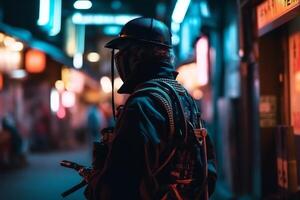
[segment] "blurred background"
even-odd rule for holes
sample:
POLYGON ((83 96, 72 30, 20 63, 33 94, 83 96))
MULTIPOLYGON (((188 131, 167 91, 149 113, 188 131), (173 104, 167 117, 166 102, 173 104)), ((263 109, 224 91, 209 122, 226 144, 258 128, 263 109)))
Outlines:
MULTIPOLYGON (((99 139, 99 129, 113 125, 111 106, 111 93, 119 88, 122 82, 116 73, 114 78, 115 88, 111 89, 110 60, 110 51, 103 47, 106 42, 118 35, 122 26, 130 20, 140 16, 154 17, 166 23, 172 31, 172 41, 176 57, 175 66, 179 74, 178 79, 197 101, 201 109, 216 149, 218 164, 218 180, 216 190, 211 199, 299 199, 300 171, 300 21, 299 13, 300 4, 299 0, 124 0, 0 0, 0 200, 42 199, 47 200, 62 199, 60 193, 79 182, 80 178, 75 172, 59 166, 59 162, 64 159, 73 161, 86 165, 90 165, 92 141, 99 139)), ((115 91, 115 105, 122 105, 127 96, 118 95, 115 91)), ((84 198, 81 190, 65 198, 75 200, 84 198)))

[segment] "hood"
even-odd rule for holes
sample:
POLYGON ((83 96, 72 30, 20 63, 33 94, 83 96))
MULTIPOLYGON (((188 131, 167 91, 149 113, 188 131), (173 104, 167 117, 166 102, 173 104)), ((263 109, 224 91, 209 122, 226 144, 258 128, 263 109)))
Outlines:
POLYGON ((178 74, 179 73, 175 71, 174 66, 168 63, 159 62, 155 62, 151 61, 153 62, 143 62, 138 64, 135 68, 136 69, 128 78, 123 84, 117 92, 120 94, 131 94, 134 90, 139 84, 155 78, 164 78, 175 79, 178 74))

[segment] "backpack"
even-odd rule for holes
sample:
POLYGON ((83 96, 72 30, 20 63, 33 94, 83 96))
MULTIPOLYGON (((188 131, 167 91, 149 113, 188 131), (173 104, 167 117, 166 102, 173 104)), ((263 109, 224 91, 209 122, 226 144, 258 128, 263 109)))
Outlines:
MULTIPOLYGON (((206 181, 208 172, 207 171, 206 143, 205 138, 207 132, 203 127, 203 122, 200 116, 200 112, 195 102, 183 87, 174 80, 161 78, 151 80, 138 86, 137 90, 129 97, 132 98, 141 94, 145 94, 155 101, 165 110, 168 119, 169 133, 168 147, 166 152, 162 152, 160 156, 161 162, 152 168, 148 166, 148 173, 151 186, 155 192, 151 194, 151 198, 144 198, 147 199, 175 200, 196 199, 208 199, 206 181), (191 113, 186 117, 185 111, 191 113), (178 95, 179 91, 184 95, 178 95), (183 101, 187 105, 182 105, 183 101), (179 108, 178 110, 174 108, 179 108)), ((149 156, 145 155, 146 159, 149 156)))

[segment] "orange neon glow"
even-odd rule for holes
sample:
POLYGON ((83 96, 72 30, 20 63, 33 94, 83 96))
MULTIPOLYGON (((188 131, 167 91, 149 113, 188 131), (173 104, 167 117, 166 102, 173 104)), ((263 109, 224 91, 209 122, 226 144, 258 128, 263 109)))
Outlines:
POLYGON ((199 100, 203 97, 203 93, 202 90, 198 89, 197 89, 193 91, 192 94, 193 98, 197 100, 199 100))
POLYGON ((44 71, 46 67, 46 57, 45 53, 44 53, 40 51, 35 49, 28 50, 25 56, 25 64, 26 70, 30 73, 40 73, 44 71))
POLYGON ((4 75, 0 74, 0 90, 2 90, 3 86, 3 81, 4 83, 3 79, 3 76, 4 75))
POLYGON ((300 97, 300 61, 299 63, 300 57, 300 34, 298 31, 297 33, 291 34, 289 37, 289 59, 290 81, 290 103, 291 123, 293 127, 294 133, 294 134, 299 135, 300 135, 300 103, 299 105, 300 97))
POLYGON ((179 73, 177 77, 177 81, 181 83, 187 90, 191 92, 192 91, 200 86, 199 75, 199 71, 195 62, 191 62, 193 63, 190 63, 180 66, 177 70, 179 73))

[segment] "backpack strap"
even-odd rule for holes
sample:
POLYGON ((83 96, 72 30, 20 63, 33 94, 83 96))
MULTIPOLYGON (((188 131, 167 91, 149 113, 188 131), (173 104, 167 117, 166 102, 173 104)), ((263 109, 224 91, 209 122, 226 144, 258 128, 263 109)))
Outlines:
MULTIPOLYGON (((171 104, 171 100, 167 93, 164 91, 155 87, 150 87, 153 85, 148 85, 146 86, 141 88, 137 90, 132 94, 130 98, 136 97, 137 96, 141 94, 145 94, 151 97, 160 104, 167 114, 169 123, 169 138, 174 137, 175 133, 176 134, 174 118, 173 110, 171 104)), ((154 177, 167 165, 175 154, 177 148, 178 147, 174 146, 170 153, 162 163, 158 166, 156 165, 154 169, 150 169, 150 165, 148 162, 147 165, 148 171, 151 176, 154 177)), ((145 153, 148 154, 147 150, 145 150, 145 153)), ((148 157, 148 155, 145 156, 148 157)))
POLYGON ((172 107, 170 106, 171 104, 171 100, 167 94, 163 91, 157 88, 153 87, 145 87, 134 92, 130 97, 130 99, 139 95, 143 93, 154 98, 162 107, 166 112, 168 117, 169 123, 169 127, 170 135, 172 135, 172 137, 175 133, 175 125, 173 111, 172 107))
MULTIPOLYGON (((195 137, 202 152, 203 159, 202 160, 204 163, 204 179, 201 185, 202 194, 204 195, 203 197, 205 200, 208 199, 208 193, 207 180, 208 176, 207 161, 207 156, 206 141, 207 131, 204 127, 203 125, 203 121, 201 117, 201 114, 197 105, 196 104, 195 100, 190 97, 188 97, 188 104, 189 102, 191 109, 192 107, 196 109, 196 118, 197 124, 193 125, 190 121, 186 119, 181 101, 179 96, 175 89, 169 84, 168 85, 168 80, 160 79, 155 79, 150 82, 151 83, 147 82, 146 84, 154 85, 163 89, 166 88, 168 89, 167 93, 172 96, 173 96, 175 101, 179 107, 179 112, 181 119, 185 119, 184 120, 180 120, 181 124, 181 128, 184 130, 184 134, 180 136, 184 136, 184 141, 186 144, 188 132, 188 125, 190 125, 193 130, 194 134, 195 137)), ((176 188, 177 184, 173 185, 171 183, 170 191, 177 200, 182 199, 176 188)), ((167 194, 162 198, 167 198, 168 194, 167 192, 167 194)), ((160 170, 163 169, 163 165, 160 170)), ((171 159, 167 161, 168 163, 171 159)), ((158 170, 157 174, 160 171, 158 170)), ((175 155, 175 150, 174 153, 175 155)), ((166 162, 165 165, 167 164, 166 162)))
MULTIPOLYGON (((186 142, 188 133, 188 125, 186 117, 184 113, 183 104, 182 106, 178 92, 167 82, 169 81, 173 81, 170 79, 159 78, 157 79, 153 79, 144 83, 137 88, 149 87, 153 87, 160 88, 160 90, 164 91, 168 98, 172 97, 172 100, 169 105, 170 105, 172 109, 172 102, 175 101, 179 108, 178 110, 179 118, 183 120, 179 120, 179 130, 175 132, 178 134, 176 136, 180 138, 182 138, 183 137, 185 142, 186 142)), ((179 86, 175 86, 179 91, 184 92, 184 90, 183 88, 179 88, 179 86)))

